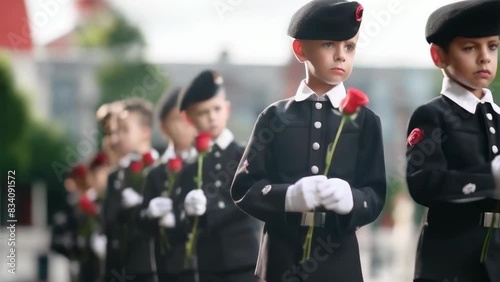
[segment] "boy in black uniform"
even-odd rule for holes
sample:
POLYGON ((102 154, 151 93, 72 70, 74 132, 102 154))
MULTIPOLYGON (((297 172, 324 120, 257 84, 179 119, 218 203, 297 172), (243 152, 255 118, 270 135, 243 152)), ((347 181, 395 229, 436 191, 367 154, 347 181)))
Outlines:
POLYGON ((315 0, 307 4, 297 11, 290 22, 288 33, 294 40, 292 46, 297 59, 306 66, 306 79, 302 81, 295 97, 274 103, 262 112, 258 118, 232 187, 232 198, 243 211, 265 222, 256 273, 268 282, 285 281, 317 281, 356 282, 363 281, 355 229, 376 220, 381 211, 385 200, 386 188, 385 171, 380 118, 367 108, 361 108, 355 121, 356 125, 350 122, 343 129, 327 176, 321 175, 325 169, 326 152, 338 129, 341 117, 335 112, 346 93, 343 83, 351 73, 363 8, 358 2, 315 0), (310 225, 314 226, 311 257, 302 264, 298 264, 303 255, 303 244, 310 225), (315 221, 309 220, 316 209, 315 221))
POLYGON ((143 209, 146 210, 146 217, 149 222, 149 227, 155 239, 155 255, 158 274, 160 282, 188 281, 185 279, 192 279, 192 274, 183 273, 184 244, 186 238, 184 232, 174 229, 176 226, 175 217, 172 213, 176 211, 172 206, 172 197, 176 193, 180 193, 180 188, 168 187, 169 183, 169 175, 167 171, 170 161, 176 158, 181 158, 184 164, 195 162, 197 154, 192 145, 196 134, 196 130, 179 111, 179 105, 181 90, 180 88, 176 88, 168 95, 160 106, 159 114, 160 128, 168 142, 168 146, 165 152, 161 158, 161 163, 148 174, 144 190, 144 194, 143 209), (165 235, 160 232, 161 228, 166 228, 165 235), (170 191, 172 195, 162 195, 166 191, 170 191), (168 247, 166 242, 162 242, 162 240, 168 240, 168 247), (162 236, 167 236, 167 238, 162 238, 162 236))
POLYGON ((416 202, 429 208, 418 246, 414 280, 419 281, 434 281, 495 282, 500 281, 500 213, 499 196, 495 192, 495 178, 500 177, 499 139, 500 108, 494 103, 491 91, 486 88, 496 76, 500 27, 500 0, 476 1, 461 1, 439 8, 429 16, 426 28, 426 39, 430 46, 433 62, 445 75, 440 96, 417 108, 411 117, 408 128, 407 163, 407 182, 411 195, 416 202), (483 264, 481 260, 484 240, 490 227, 494 228, 489 249, 483 264), (497 220, 492 222, 495 212, 497 220))
POLYGON ((238 162, 243 152, 243 148, 235 142, 233 135, 226 127, 230 114, 230 104, 227 100, 221 76, 214 71, 208 69, 197 76, 186 91, 181 102, 181 111, 186 111, 187 115, 199 132, 209 132, 213 142, 211 150, 204 158, 202 169, 202 189, 198 189, 194 180, 198 170, 198 164, 194 163, 185 167, 180 176, 180 184, 183 192, 179 199, 183 206, 188 219, 194 216, 199 216, 199 231, 195 245, 200 282, 244 282, 257 280, 253 273, 258 250, 258 244, 256 235, 258 226, 257 222, 237 208, 232 201, 230 195, 230 186, 236 170, 238 162))
POLYGON ((124 101, 124 110, 120 113, 118 124, 119 145, 122 155, 128 156, 120 162, 120 168, 109 176, 105 205, 105 213, 104 217, 107 242, 106 279, 118 279, 125 276, 134 277, 134 281, 143 282, 154 281, 156 275, 152 243, 150 234, 145 230, 141 216, 143 195, 142 194, 145 176, 148 166, 151 167, 158 158, 158 154, 151 146, 151 139, 153 118, 152 105, 146 101, 134 98, 124 101))

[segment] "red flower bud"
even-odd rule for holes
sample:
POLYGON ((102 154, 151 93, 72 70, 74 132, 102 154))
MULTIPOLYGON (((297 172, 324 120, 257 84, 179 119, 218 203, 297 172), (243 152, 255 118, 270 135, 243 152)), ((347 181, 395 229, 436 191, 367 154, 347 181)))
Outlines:
POLYGON ((130 165, 129 166, 131 172, 134 173, 141 173, 143 169, 143 165, 141 161, 131 161, 130 165))
POLYGON ((79 164, 73 168, 70 174, 71 176, 72 177, 76 179, 79 178, 84 178, 87 174, 87 169, 83 164, 79 164))
POLYGON ((150 152, 146 153, 145 153, 142 158, 143 160, 143 164, 144 162, 145 166, 150 166, 154 164, 155 160, 150 152))
POLYGON ((99 166, 104 165, 107 161, 107 157, 105 153, 101 151, 95 155, 95 156, 92 162, 92 166, 96 167, 99 166))
POLYGON ((171 159, 170 159, 167 164, 167 170, 168 170, 174 173, 178 173, 182 168, 183 163, 182 158, 178 157, 175 158, 171 159))
POLYGON ((414 128, 407 139, 407 142, 409 146, 413 147, 417 144, 424 138, 424 131, 418 128, 414 128))
POLYGON ((208 151, 209 151, 210 147, 211 137, 210 133, 206 132, 202 132, 196 137, 195 142, 195 146, 198 152, 201 153, 208 151))
POLYGON ((348 115, 352 115, 358 112, 360 108, 360 107, 365 106, 369 103, 369 100, 367 96, 361 91, 355 88, 351 88, 347 90, 347 95, 342 100, 340 104, 340 111, 344 114, 348 115))
POLYGON ((88 215, 95 216, 97 213, 97 207, 85 194, 81 196, 79 202, 79 206, 82 212, 88 215))

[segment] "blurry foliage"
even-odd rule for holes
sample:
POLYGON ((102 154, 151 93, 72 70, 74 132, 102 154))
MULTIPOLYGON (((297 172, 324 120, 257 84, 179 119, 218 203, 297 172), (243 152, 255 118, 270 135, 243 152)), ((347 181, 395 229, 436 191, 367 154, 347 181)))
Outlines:
POLYGON ((106 12, 99 15, 92 22, 80 27, 77 33, 77 41, 82 47, 105 48, 109 49, 110 60, 102 65, 97 75, 100 97, 99 105, 132 97, 140 97, 155 103, 163 93, 167 86, 167 81, 166 76, 159 71, 155 66, 144 61, 142 57, 142 51, 145 44, 144 38, 140 30, 128 22, 126 18, 118 12, 110 7, 106 12))
POLYGON ((98 81, 100 92, 101 103, 107 103, 132 97, 139 97, 150 101, 156 103, 163 93, 167 85, 166 77, 154 66, 148 63, 139 61, 133 62, 121 62, 115 61, 102 66, 98 74, 98 81))
POLYGON ((157 67, 145 61, 142 57, 142 52, 145 42, 140 30, 128 23, 124 17, 115 11, 112 11, 113 22, 109 27, 105 26, 101 27, 106 35, 100 43, 102 47, 109 48, 112 56, 109 61, 102 65, 98 72, 97 77, 100 95, 100 101, 99 105, 133 97, 143 98, 152 102, 153 104, 157 102, 167 87, 167 77, 157 67))
MULTIPOLYGON (((142 57, 142 52, 145 45, 144 37, 139 29, 135 26, 129 23, 125 17, 117 11, 111 7, 107 7, 107 9, 94 16, 93 20, 86 23, 77 29, 76 40, 81 47, 107 49, 110 56, 108 61, 102 64, 97 73, 97 80, 99 92, 99 101, 96 110, 102 104, 125 99, 132 97, 139 97, 150 101, 156 103, 167 87, 167 81, 166 76, 153 65, 144 61, 142 57)), ((102 132, 98 138, 102 139, 102 132)))
POLYGON ((77 44, 83 47, 106 47, 111 48, 124 46, 132 44, 136 44, 144 47, 144 39, 139 29, 127 22, 127 20, 121 14, 116 11, 111 9, 108 13, 103 15, 97 20, 91 22, 79 28, 76 33, 76 40, 77 44))
POLYGON ((125 45, 133 44, 137 44, 144 47, 144 40, 142 34, 138 28, 129 24, 123 16, 117 14, 115 19, 105 41, 105 46, 110 47, 117 47, 125 45))
MULTIPOLYGON (((0 130, 3 134, 0 134, 0 170, 3 174, 7 170, 15 169, 17 174, 22 175, 26 174, 29 169, 29 155, 25 153, 29 146, 28 137, 29 123, 31 118, 26 97, 22 95, 16 87, 9 61, 5 55, 0 55, 0 113, 2 113, 2 117, 0 120, 0 130)), ((0 179, 6 176, 2 175, 0 179)))
POLYGON ((43 180, 49 189, 59 189, 63 188, 62 184, 52 167, 52 162, 59 162, 63 163, 65 156, 62 149, 70 144, 63 134, 55 130, 52 126, 45 122, 35 120, 30 114, 31 110, 30 105, 25 95, 16 87, 9 61, 5 56, 0 56, 0 101, 0 111, 4 117, 0 119, 0 153, 0 170, 3 174, 7 170, 16 170, 16 182, 19 183, 18 187, 28 187, 33 182, 39 180, 43 180))

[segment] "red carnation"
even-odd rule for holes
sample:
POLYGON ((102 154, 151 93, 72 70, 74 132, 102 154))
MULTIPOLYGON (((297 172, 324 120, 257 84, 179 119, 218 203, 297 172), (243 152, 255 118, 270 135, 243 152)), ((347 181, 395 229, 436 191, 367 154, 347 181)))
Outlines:
POLYGON ((79 206, 82 212, 88 215, 95 216, 97 213, 97 207, 85 194, 80 197, 79 206))
POLYGON ((167 164, 167 169, 172 172, 174 173, 178 173, 182 168, 182 163, 183 165, 182 158, 178 157, 175 158, 171 159, 170 159, 167 164))
POLYGON ((355 88, 351 88, 347 90, 347 96, 343 98, 340 104, 340 108, 341 112, 347 115, 352 115, 358 112, 360 108, 360 107, 365 106, 369 103, 369 100, 367 96, 361 91, 355 88))
POLYGON ((143 162, 145 165, 146 166, 152 166, 150 165, 154 164, 155 160, 150 152, 146 153, 145 153, 142 158, 143 162))
POLYGON ((70 174, 73 178, 84 178, 87 174, 87 168, 82 164, 78 164, 80 165, 75 166, 72 170, 70 174))
POLYGON ((141 173, 143 168, 143 165, 141 161, 131 161, 130 165, 129 166, 131 172, 134 173, 141 173))
POLYGON ((95 156, 92 162, 93 166, 100 166, 105 164, 107 160, 106 154, 104 152, 100 151, 95 156))
POLYGON ((362 5, 359 5, 356 10, 355 14, 356 20, 357 22, 361 22, 362 20, 363 13, 364 9, 362 5))
POLYGON ((209 151, 210 147, 211 137, 210 133, 206 132, 202 132, 196 137, 195 142, 195 146, 198 152, 201 153, 208 151, 209 151))
POLYGON ((413 147, 421 141, 424 137, 424 131, 419 128, 414 128, 408 137, 407 140, 408 145, 412 147, 413 147))

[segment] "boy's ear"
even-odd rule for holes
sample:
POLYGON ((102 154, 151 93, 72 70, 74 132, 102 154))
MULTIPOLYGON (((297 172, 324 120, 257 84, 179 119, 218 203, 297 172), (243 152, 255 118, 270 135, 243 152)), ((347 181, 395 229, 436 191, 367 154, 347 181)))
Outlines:
POLYGON ((439 46, 435 44, 432 43, 430 47, 430 51, 431 57, 435 66, 442 69, 446 67, 448 64, 447 65, 446 55, 445 51, 439 46))
POLYGON ((300 63, 302 63, 307 60, 304 54, 303 49, 303 45, 301 41, 296 39, 294 39, 292 43, 292 49, 294 53, 295 56, 300 63))
POLYGON ((226 102, 228 116, 229 115, 231 114, 231 102, 229 101, 226 102))

